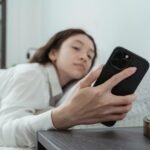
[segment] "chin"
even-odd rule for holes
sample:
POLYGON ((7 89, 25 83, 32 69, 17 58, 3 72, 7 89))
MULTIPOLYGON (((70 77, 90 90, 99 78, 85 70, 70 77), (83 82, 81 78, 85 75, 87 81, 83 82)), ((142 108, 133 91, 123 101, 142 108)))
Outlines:
POLYGON ((72 75, 73 78, 76 79, 80 79, 82 78, 87 74, 79 72, 74 72, 72 75))

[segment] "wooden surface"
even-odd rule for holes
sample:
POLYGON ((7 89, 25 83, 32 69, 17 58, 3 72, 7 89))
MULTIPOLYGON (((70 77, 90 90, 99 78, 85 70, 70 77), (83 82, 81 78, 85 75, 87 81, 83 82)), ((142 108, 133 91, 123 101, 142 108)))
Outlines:
POLYGON ((115 128, 95 129, 82 129, 67 131, 40 131, 38 134, 38 149, 41 150, 92 150, 150 150, 150 139, 147 138, 143 136, 143 128, 139 127, 130 128, 132 127, 128 128, 115 128))

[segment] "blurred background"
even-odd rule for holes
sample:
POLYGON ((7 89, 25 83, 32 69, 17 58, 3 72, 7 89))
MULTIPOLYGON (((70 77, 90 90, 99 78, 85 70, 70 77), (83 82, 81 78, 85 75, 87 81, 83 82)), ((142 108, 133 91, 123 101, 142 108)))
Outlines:
POLYGON ((68 28, 81 28, 85 30, 93 36, 97 44, 98 48, 98 57, 97 64, 101 63, 105 63, 107 59, 112 51, 116 46, 122 46, 150 60, 150 0, 125 0, 127 1, 119 0, 1 0, 0 4, 0 64, 1 68, 5 68, 12 66, 16 64, 27 62, 29 57, 33 54, 35 50, 45 44, 49 39, 52 35, 61 30, 68 28))

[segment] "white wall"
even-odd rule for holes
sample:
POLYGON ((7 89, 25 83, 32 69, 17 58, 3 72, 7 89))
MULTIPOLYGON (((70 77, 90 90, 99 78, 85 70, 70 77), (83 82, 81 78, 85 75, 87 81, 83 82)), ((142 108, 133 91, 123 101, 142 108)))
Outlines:
POLYGON ((42 10, 43 6, 42 1, 44 0, 7 0, 7 66, 10 66, 16 64, 21 63, 26 61, 26 53, 29 48, 34 47, 38 47, 41 45, 42 37, 42 31, 43 25, 42 18, 44 14, 40 12, 44 12, 44 10, 42 10))
POLYGON ((122 46, 127 48, 150 60, 150 0, 127 0, 126 1, 120 0, 8 0, 7 5, 7 66, 11 66, 13 64, 21 63, 26 61, 26 52, 28 48, 34 47, 38 47, 45 43, 49 38, 53 34, 58 31, 70 27, 79 27, 84 29, 90 33, 95 39, 98 46, 99 52, 99 56, 98 63, 102 63, 105 62, 113 48, 117 46, 122 46))

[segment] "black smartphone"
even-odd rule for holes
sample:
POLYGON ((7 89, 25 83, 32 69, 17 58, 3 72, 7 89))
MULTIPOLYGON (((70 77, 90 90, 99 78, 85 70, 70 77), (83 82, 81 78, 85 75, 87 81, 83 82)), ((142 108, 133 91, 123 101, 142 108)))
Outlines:
MULTIPOLYGON (((137 71, 131 76, 122 81, 114 87, 113 88, 111 92, 116 95, 122 95, 122 96, 134 93, 134 92, 138 86, 148 69, 149 67, 149 62, 145 59, 130 51, 122 47, 116 47, 113 51, 107 62, 103 68, 103 69, 100 75, 94 84, 94 87, 103 83, 114 75, 118 73, 124 69, 130 67, 136 67, 137 69, 137 71)), ((114 125, 116 121, 111 121, 107 122, 103 122, 101 123, 107 126, 110 127, 114 125)))

